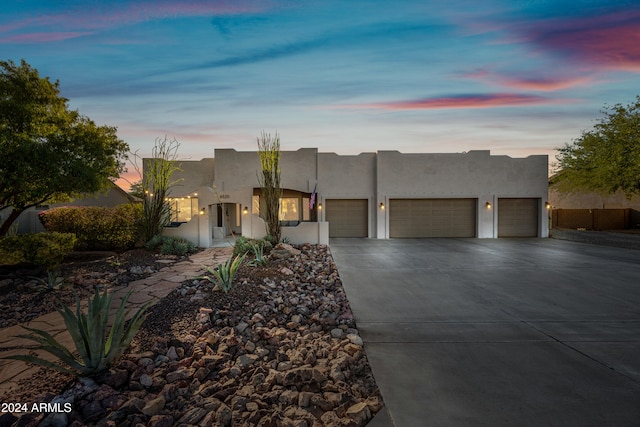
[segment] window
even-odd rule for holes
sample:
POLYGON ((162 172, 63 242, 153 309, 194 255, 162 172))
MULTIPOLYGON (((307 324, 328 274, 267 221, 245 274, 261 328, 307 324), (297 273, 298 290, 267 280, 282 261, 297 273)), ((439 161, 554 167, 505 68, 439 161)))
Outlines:
POLYGON ((172 222, 189 222, 193 216, 197 214, 198 206, 198 197, 179 197, 181 198, 176 198, 168 199, 171 207, 171 218, 172 222))
POLYGON ((288 197, 286 198, 281 198, 279 218, 280 221, 296 221, 300 220, 299 210, 299 198, 292 198, 288 197))

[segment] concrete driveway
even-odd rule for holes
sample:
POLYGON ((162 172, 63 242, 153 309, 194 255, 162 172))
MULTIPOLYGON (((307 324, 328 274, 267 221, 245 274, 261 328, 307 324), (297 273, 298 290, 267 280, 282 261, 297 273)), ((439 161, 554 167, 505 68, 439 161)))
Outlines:
POLYGON ((373 372, 384 399, 388 413, 381 413, 370 425, 404 427, 453 425, 490 426, 640 426, 640 251, 549 239, 447 239, 401 240, 331 239, 331 249, 358 325, 373 372))

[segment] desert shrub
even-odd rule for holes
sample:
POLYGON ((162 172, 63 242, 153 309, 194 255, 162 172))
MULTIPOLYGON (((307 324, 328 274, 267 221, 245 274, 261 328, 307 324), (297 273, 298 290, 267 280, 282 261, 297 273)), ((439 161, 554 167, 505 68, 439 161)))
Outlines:
POLYGON ((41 266, 48 270, 54 269, 62 262, 65 257, 73 251, 76 240, 75 234, 67 233, 50 232, 48 233, 41 233, 11 236, 5 237, 0 239, 0 262, 7 264, 14 264, 24 262, 35 265, 41 266))
POLYGON ((164 255, 172 255, 183 256, 195 252, 195 245, 191 242, 183 238, 170 236, 156 235, 145 244, 145 249, 152 251, 158 251, 164 255))
POLYGON ((195 245, 191 242, 185 239, 181 238, 171 237, 165 236, 163 240, 162 246, 160 252, 164 255, 171 255, 184 256, 191 253, 195 252, 195 245))
POLYGON ((259 248, 263 252, 267 252, 271 250, 273 246, 272 243, 265 238, 263 239, 249 239, 241 235, 236 241, 234 247, 233 256, 244 255, 242 254, 251 253, 256 255, 255 247, 259 248))
POLYGON ((278 244, 278 240, 273 236, 271 235, 267 235, 261 240, 263 240, 269 243, 271 246, 272 247, 278 244))
POLYGON ((158 249, 164 242, 166 238, 166 237, 161 235, 157 235, 153 237, 152 237, 149 241, 145 243, 145 248, 150 251, 154 251, 158 249))
POLYGON ((138 229, 141 217, 141 206, 133 204, 122 204, 114 208, 98 207, 64 207, 54 208, 44 211, 39 214, 40 219, 46 229, 53 232, 74 233, 78 240, 75 249, 84 250, 102 250, 125 249, 133 247, 138 239, 138 229))

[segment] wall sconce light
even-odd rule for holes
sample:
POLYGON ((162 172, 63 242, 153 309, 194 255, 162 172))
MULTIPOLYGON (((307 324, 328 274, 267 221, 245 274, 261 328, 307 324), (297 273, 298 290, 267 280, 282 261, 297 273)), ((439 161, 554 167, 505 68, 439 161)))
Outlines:
POLYGON ((202 208, 200 211, 200 215, 204 215, 205 213, 205 208, 202 208))
POLYGON ((545 207, 548 211, 549 210, 551 209, 551 206, 549 202, 545 202, 545 207))
POLYGON ((379 205, 379 208, 382 210, 386 209, 385 208, 385 206, 383 202, 382 201, 379 205))
POLYGON ((492 208, 492 204, 490 202, 486 202, 485 205, 485 206, 487 209, 491 209, 492 208))
POLYGON ((245 206, 243 210, 243 214, 246 214, 244 215, 248 214, 249 210, 248 211, 248 207, 245 206))
POLYGON ((322 204, 320 203, 318 203, 318 210, 322 210, 322 204))

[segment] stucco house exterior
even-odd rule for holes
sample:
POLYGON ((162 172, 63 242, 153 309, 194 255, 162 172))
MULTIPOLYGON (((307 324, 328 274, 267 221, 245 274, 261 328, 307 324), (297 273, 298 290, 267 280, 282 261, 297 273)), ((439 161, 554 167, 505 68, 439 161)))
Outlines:
MULTIPOLYGON (((381 151, 356 155, 338 155, 334 153, 321 153, 315 148, 303 148, 296 151, 282 151, 280 161, 283 193, 281 212, 284 236, 294 243, 328 243, 333 237, 397 238, 454 237, 494 238, 505 237, 548 237, 548 156, 540 155, 518 158, 491 155, 489 151, 446 154, 407 154, 396 151, 381 151)), ((209 246, 231 234, 259 238, 266 236, 265 223, 259 215, 260 203, 260 187, 257 176, 260 166, 258 152, 240 152, 233 149, 215 149, 214 158, 180 162, 182 171, 173 176, 182 180, 171 191, 170 202, 174 208, 174 226, 166 229, 165 234, 185 237, 200 246, 209 246)))

